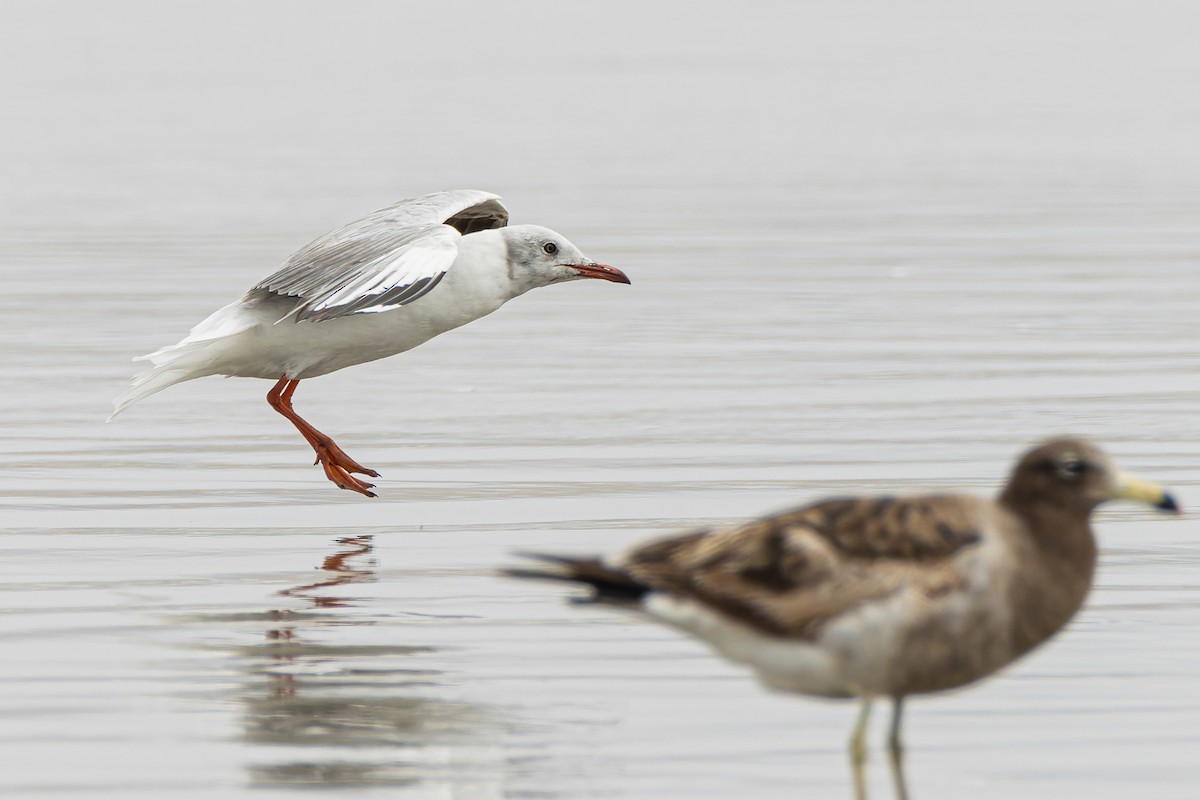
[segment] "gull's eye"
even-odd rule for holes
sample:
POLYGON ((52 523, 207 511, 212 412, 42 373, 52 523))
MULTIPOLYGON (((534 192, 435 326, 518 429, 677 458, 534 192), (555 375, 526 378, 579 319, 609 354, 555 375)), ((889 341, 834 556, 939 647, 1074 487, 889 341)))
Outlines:
POLYGON ((555 255, 559 249, 557 244, 553 242, 546 242, 542 248, 545 253, 549 255, 555 255))
POLYGON ((1087 470, 1088 466, 1087 462, 1075 454, 1065 454, 1056 461, 1056 470, 1059 477, 1065 480, 1074 480, 1078 478, 1087 470))

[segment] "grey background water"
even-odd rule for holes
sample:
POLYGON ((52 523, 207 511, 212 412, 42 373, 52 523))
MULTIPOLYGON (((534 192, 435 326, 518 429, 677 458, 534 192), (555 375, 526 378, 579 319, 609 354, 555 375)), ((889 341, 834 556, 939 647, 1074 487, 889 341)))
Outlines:
MULTIPOLYGON (((0 387, 3 467, 0 550, 0 794, 16 797, 386 796, 391 797, 846 797, 849 707, 765 694, 747 675, 670 632, 611 613, 567 607, 562 589, 506 582, 490 572, 522 547, 604 552, 646 536, 852 491, 993 490, 1022 446, 1046 434, 1082 431, 1106 443, 1124 465, 1173 486, 1186 507, 1200 504, 1200 272, 1199 6, 1106 2, 758 4, 8 3, 0 20, 0 387), (462 185, 502 192, 517 220, 548 224, 633 277, 634 285, 574 284, 540 291, 412 353, 303 384, 297 407, 384 476, 377 501, 339 492, 323 480, 299 436, 264 404, 265 382, 208 380, 170 389, 105 426, 108 404, 133 370, 129 358, 171 342, 316 235, 401 197, 462 185)), ((1196 523, 1117 506, 1099 515, 1103 560, 1090 605, 1062 638, 983 687, 913 704, 908 727, 910 785, 916 798, 1193 797, 1200 777, 1200 551, 1196 523)), ((876 796, 890 796, 880 758, 869 775, 876 796)))

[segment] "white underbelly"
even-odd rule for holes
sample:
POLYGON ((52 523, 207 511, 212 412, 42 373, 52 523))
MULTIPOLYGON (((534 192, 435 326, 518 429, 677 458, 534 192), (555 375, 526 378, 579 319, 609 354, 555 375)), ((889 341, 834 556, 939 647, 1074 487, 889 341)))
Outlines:
POLYGON ((842 667, 834 655, 812 642, 766 635, 742 623, 727 618, 695 602, 663 593, 654 593, 647 598, 643 608, 649 616, 678 628, 704 641, 729 660, 751 667, 764 685, 777 690, 826 697, 850 697, 855 693, 844 683, 842 667))
POLYGON ((247 329, 214 343, 212 348, 213 372, 229 376, 277 379, 284 374, 293 379, 310 378, 407 351, 440 334, 460 326, 495 309, 451 308, 439 303, 415 304, 380 313, 363 313, 326 320, 297 322, 289 316, 279 321, 288 308, 277 301, 245 311, 254 316, 254 324, 247 329))
POLYGON ((839 663, 844 682, 858 694, 866 696, 893 696, 944 690, 965 685, 988 675, 1010 661, 1008 613, 992 592, 968 590, 931 601, 916 591, 910 590, 834 620, 822 633, 817 643, 839 663))
POLYGON ((916 591, 903 591, 837 617, 812 639, 769 635, 693 601, 659 592, 648 597, 643 607, 649 615, 702 639, 725 657, 753 668, 762 682, 775 689, 825 697, 890 696, 952 688, 986 676, 1011 660, 1008 638, 1008 616, 993 592, 968 589, 932 602, 916 591))

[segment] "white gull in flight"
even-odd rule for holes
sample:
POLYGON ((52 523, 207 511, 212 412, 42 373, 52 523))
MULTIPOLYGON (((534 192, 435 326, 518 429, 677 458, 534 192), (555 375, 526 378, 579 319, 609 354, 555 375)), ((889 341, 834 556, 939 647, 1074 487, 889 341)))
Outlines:
POLYGON ((509 214, 497 195, 478 190, 453 190, 401 201, 323 236, 292 255, 281 269, 252 287, 241 299, 211 314, 178 343, 141 358, 154 365, 134 379, 132 387, 115 400, 114 417, 136 402, 174 384, 210 375, 262 378, 277 381, 266 397, 272 408, 292 422, 312 447, 329 480, 339 486, 374 498, 373 486, 352 473, 378 478, 378 473, 359 464, 293 410, 291 400, 299 381, 407 351, 442 333, 489 314, 510 300, 534 288, 586 277, 628 284, 629 280, 621 270, 591 260, 562 235, 538 225, 506 226, 509 214))

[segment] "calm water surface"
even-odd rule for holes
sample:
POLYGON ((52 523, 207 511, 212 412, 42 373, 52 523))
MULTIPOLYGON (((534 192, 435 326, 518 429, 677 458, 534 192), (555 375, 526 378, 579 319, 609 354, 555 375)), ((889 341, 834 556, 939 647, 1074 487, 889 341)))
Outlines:
MULTIPOLYGON (((844 748, 851 708, 766 694, 744 673, 673 633, 606 611, 568 607, 563 590, 494 578, 513 550, 607 551, 657 532, 719 522, 847 491, 994 490, 1017 451, 1042 435, 1080 431, 1105 442, 1125 466, 1173 486, 1186 508, 1200 505, 1200 103, 1194 5, 1058 2, 966 9, 958 4, 716 7, 700 19, 684 4, 609 4, 585 11, 529 2, 459 13, 393 4, 94 4, 6 7, 0 31, 0 271, 0 427, 6 466, 0 486, 0 794, 15 797, 304 797, 773 798, 850 796, 844 748), (138 355, 173 341, 317 234, 401 197, 462 185, 502 192, 517 220, 548 224, 633 277, 632 287, 579 283, 533 292, 491 317, 403 356, 303 384, 297 407, 383 476, 376 501, 337 491, 322 478, 301 438, 263 402, 266 382, 207 380, 169 389, 108 426, 102 422, 138 355)), ((1089 606, 1061 639, 982 688, 913 704, 907 725, 914 798, 1193 798, 1200 778, 1200 534, 1195 523, 1117 506, 1099 515, 1103 564, 1089 606)), ((882 758, 871 763, 873 796, 890 797, 882 758)))

